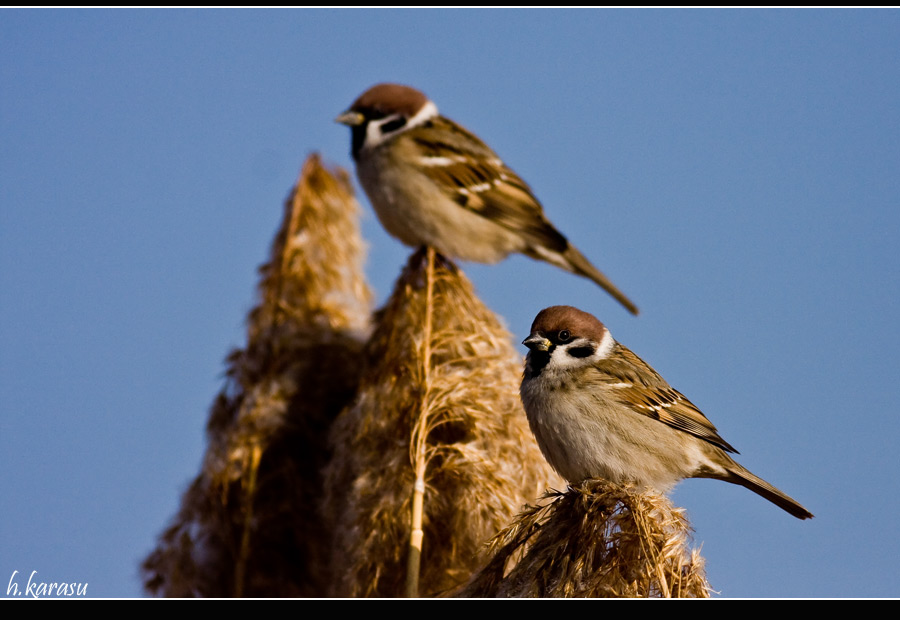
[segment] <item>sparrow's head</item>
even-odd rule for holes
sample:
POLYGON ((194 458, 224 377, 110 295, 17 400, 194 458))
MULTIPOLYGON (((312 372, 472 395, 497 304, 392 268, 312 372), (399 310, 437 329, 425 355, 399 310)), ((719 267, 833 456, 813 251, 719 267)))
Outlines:
POLYGON ((437 107, 424 93, 408 86, 383 82, 370 88, 357 98, 350 108, 335 119, 338 122, 350 126, 352 131, 352 152, 354 159, 358 159, 361 151, 373 148, 394 136, 410 128, 421 124, 438 115, 437 107))
POLYGON ((571 306, 553 306, 540 311, 533 321, 530 335, 522 343, 530 349, 526 361, 526 374, 532 377, 539 375, 544 369, 561 370, 566 368, 582 366, 607 357, 613 349, 615 342, 606 326, 592 315, 571 306))

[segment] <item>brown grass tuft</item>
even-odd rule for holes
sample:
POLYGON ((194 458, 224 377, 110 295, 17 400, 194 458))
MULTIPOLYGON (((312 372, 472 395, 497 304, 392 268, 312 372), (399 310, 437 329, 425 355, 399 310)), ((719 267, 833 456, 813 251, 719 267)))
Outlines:
POLYGON ((500 321, 477 299, 469 282, 451 263, 435 258, 432 299, 428 303, 427 252, 421 249, 411 257, 384 309, 377 313, 374 332, 365 349, 365 369, 356 402, 335 422, 332 435, 334 459, 327 471, 326 504, 328 516, 336 525, 332 572, 335 580, 332 596, 403 596, 413 492, 416 436, 424 437, 426 463, 423 526, 424 536, 418 592, 423 596, 440 595, 464 582, 484 560, 485 543, 555 478, 540 454, 526 421, 517 392, 522 363, 500 321), (426 319, 431 315, 430 338, 426 340, 426 319))
POLYGON ((269 262, 261 267, 260 303, 248 316, 248 346, 229 355, 228 383, 213 403, 207 428, 208 446, 202 470, 184 494, 181 509, 142 566, 146 591, 163 596, 322 596, 329 581, 327 557, 330 528, 316 510, 322 491, 321 470, 330 458, 326 437, 334 417, 354 398, 359 377, 359 359, 368 325, 371 296, 363 275, 364 246, 358 230, 358 206, 346 171, 326 171, 316 154, 306 161, 295 189, 286 203, 283 222, 274 240, 269 262))
POLYGON ((711 590, 705 578, 703 560, 698 551, 688 549, 690 527, 682 510, 674 508, 668 499, 658 495, 638 492, 633 487, 617 485, 594 478, 563 492, 549 491, 543 499, 552 501, 539 507, 530 506, 490 542, 491 559, 458 595, 472 597, 708 597, 711 590))

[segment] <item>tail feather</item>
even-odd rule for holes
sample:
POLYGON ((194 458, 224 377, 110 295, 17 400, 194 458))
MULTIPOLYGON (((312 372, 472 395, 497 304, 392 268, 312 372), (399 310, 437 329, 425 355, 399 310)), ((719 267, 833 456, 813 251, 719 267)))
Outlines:
POLYGON ((799 519, 812 519, 814 515, 795 500, 770 484, 739 465, 728 469, 728 476, 721 477, 723 480, 740 485, 758 494, 799 519))
POLYGON ((637 306, 608 279, 605 275, 592 265, 588 259, 576 248, 569 243, 563 253, 550 252, 544 248, 538 247, 529 248, 528 254, 534 258, 547 261, 575 274, 591 279, 613 297, 630 312, 635 315, 640 314, 637 306))

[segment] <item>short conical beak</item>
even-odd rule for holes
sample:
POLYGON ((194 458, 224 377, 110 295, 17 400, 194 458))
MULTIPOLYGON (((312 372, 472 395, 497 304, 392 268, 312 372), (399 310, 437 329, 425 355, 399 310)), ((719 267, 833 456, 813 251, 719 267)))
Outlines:
POLYGON ((366 118, 360 113, 355 111, 347 111, 335 118, 335 122, 347 125, 352 127, 362 125, 366 118))
POLYGON ((551 345, 551 341, 542 336, 536 335, 531 335, 521 343, 533 351, 548 351, 551 345))

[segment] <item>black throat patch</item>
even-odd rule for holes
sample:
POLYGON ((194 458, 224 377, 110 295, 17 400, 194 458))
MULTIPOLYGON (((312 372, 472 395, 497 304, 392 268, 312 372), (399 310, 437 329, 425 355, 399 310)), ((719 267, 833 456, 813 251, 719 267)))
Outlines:
POLYGON ((358 160, 361 151, 365 142, 368 122, 364 122, 363 124, 357 125, 351 127, 352 144, 351 153, 354 160, 358 160))
POLYGON ((549 362, 551 355, 555 348, 555 345, 551 345, 547 351, 534 350, 530 351, 528 369, 531 372, 529 378, 534 378, 540 375, 549 362))

